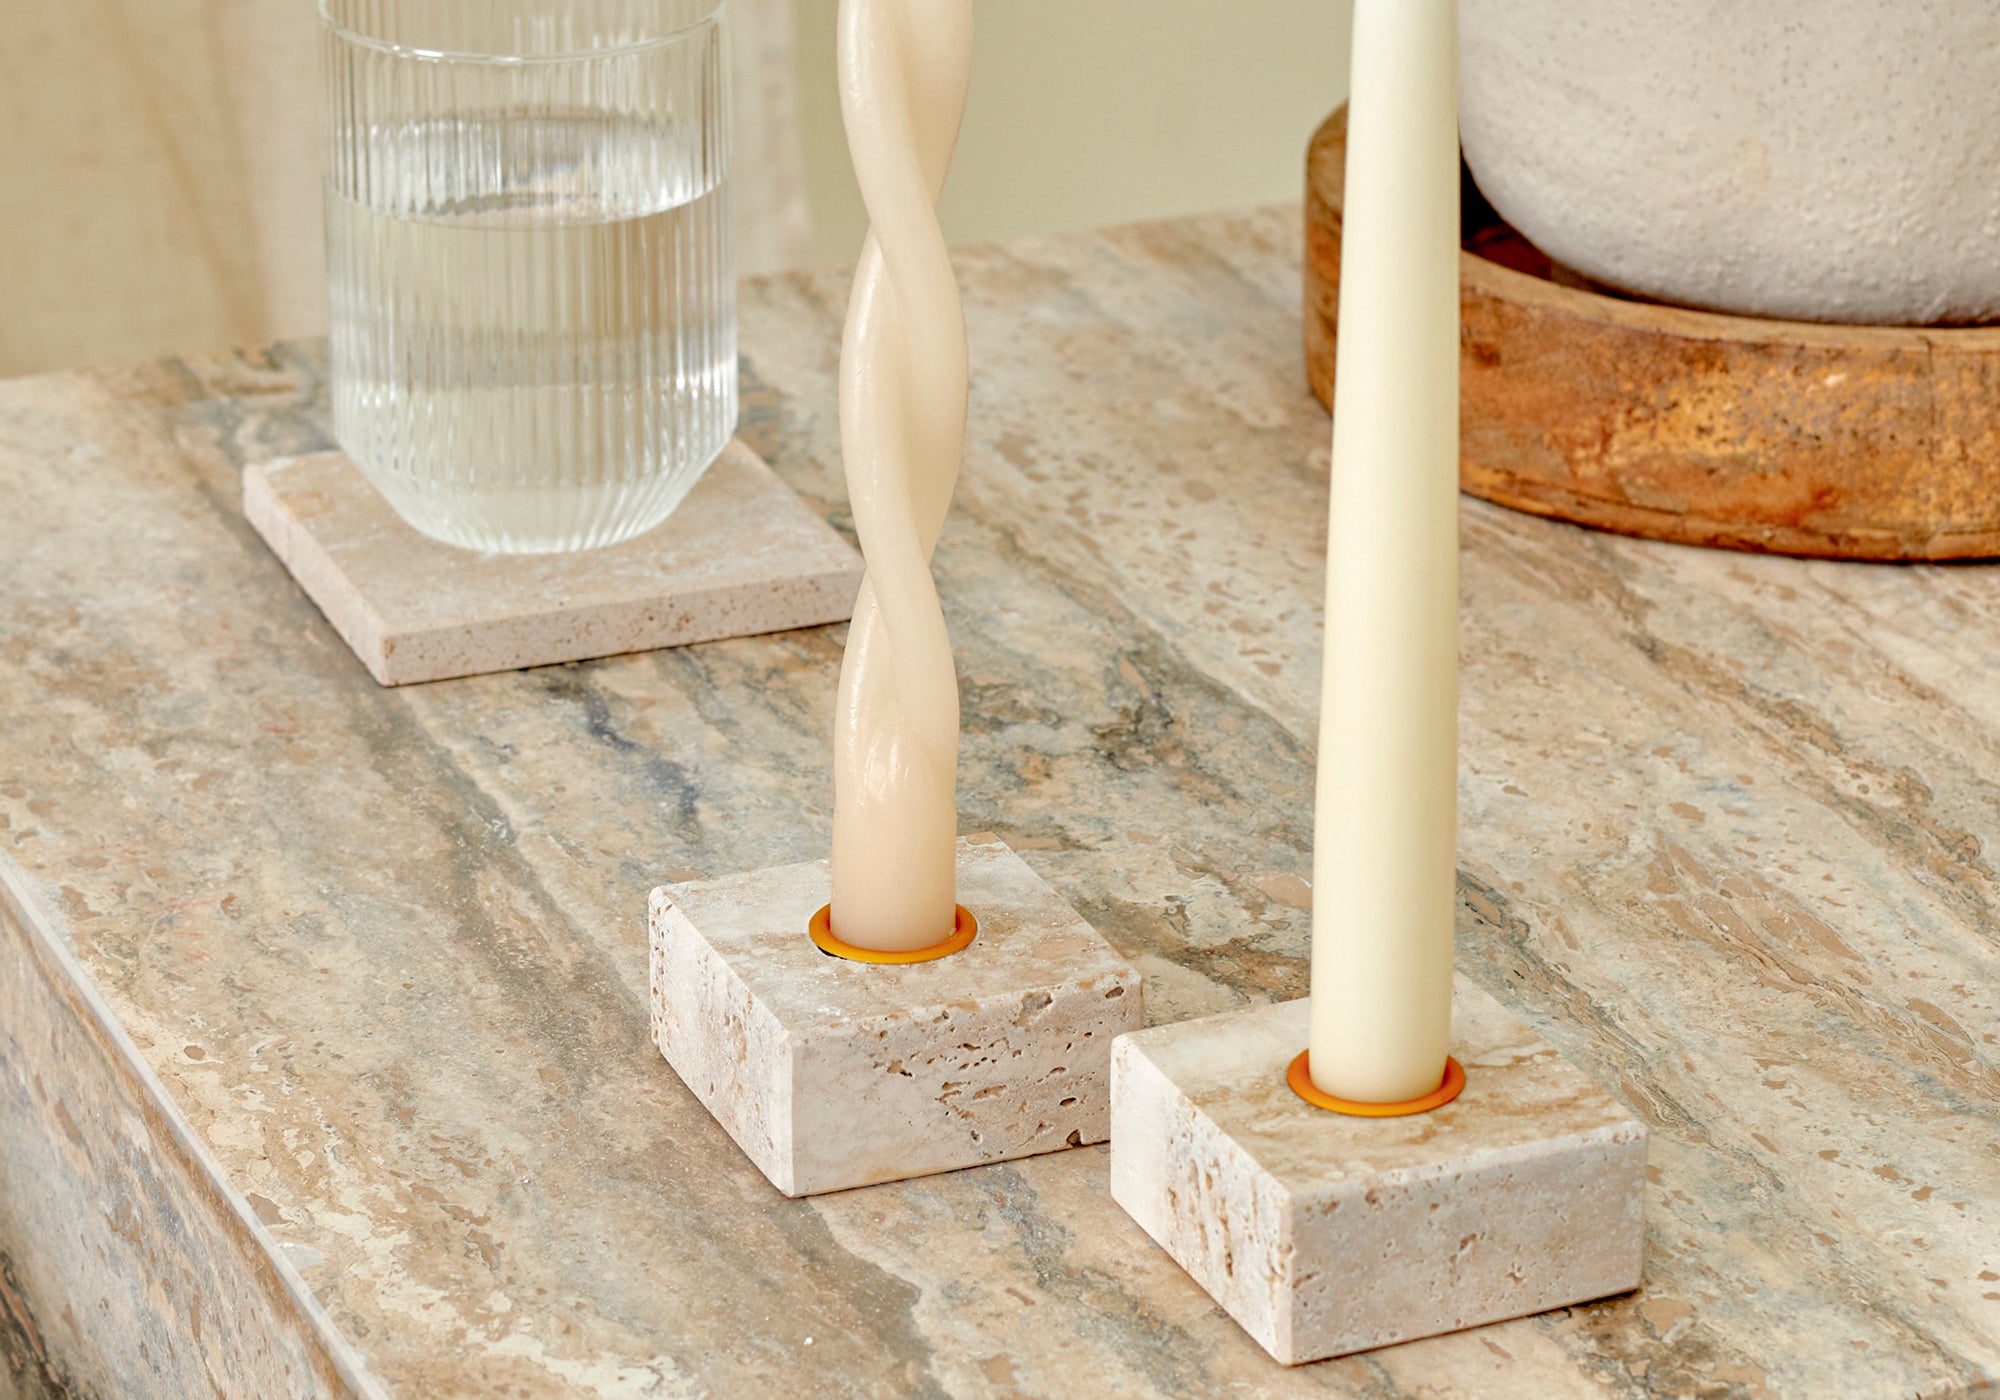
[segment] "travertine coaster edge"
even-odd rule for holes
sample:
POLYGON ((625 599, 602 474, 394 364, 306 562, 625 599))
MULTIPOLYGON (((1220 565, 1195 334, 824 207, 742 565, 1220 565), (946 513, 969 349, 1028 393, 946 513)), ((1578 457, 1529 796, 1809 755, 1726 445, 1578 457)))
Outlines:
POLYGON ((637 540, 572 555, 494 556, 459 550, 424 537, 399 519, 337 448, 253 463, 242 469, 245 516, 378 684, 390 686, 540 666, 823 625, 850 617, 863 570, 859 553, 740 439, 732 439, 674 516, 637 540), (290 492, 276 480, 287 469, 295 473, 290 492), (738 530, 744 537, 740 552, 725 542, 738 530), (437 584, 417 592, 413 573, 437 584))

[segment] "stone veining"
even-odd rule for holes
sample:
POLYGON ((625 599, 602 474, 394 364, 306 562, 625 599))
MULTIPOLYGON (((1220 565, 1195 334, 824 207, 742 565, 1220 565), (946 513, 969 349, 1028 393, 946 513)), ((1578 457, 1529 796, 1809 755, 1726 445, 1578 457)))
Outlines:
MULTIPOLYGON (((1992 1190, 2000 1034, 2000 900, 1990 857, 2000 813, 2000 574, 1991 569, 1874 569, 1715 554, 1589 534, 1468 503, 1464 511, 1460 968, 1650 1125, 1646 1286, 1627 1298, 1281 1374, 1109 1200, 1101 1148, 791 1203, 774 1194, 648 1044, 643 904, 652 885, 819 857, 827 845, 826 719, 844 631, 837 627, 382 692, 361 672, 238 513, 239 465, 327 446, 318 346, 0 383, 0 847, 212 1155, 391 1394, 714 1395, 838 1378, 850 1395, 1134 1394, 1956 1396, 2000 1379, 2000 1224, 1992 1190)), ((1282 208, 962 251, 958 257, 976 363, 964 482, 936 558, 965 697, 962 822, 1000 834, 1145 975, 1149 1016, 1172 1020, 1302 992, 1326 419, 1305 388, 1297 340, 1297 211, 1282 208)), ((814 509, 844 530, 832 380, 845 277, 790 275, 745 286, 745 438, 814 509)))

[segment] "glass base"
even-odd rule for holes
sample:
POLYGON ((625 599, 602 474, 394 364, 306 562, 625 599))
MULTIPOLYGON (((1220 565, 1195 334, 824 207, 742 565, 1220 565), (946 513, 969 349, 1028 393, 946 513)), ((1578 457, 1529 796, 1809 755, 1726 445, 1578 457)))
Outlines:
POLYGON ((454 547, 486 553, 519 554, 567 553, 606 547, 638 537, 666 521, 710 465, 706 462, 696 469, 640 481, 551 486, 427 489, 393 475, 363 472, 401 519, 425 536, 454 547))

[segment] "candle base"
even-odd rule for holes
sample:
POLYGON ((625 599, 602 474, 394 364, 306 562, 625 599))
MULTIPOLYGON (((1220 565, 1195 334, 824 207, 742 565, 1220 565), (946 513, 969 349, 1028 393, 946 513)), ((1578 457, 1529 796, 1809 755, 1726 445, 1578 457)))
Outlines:
POLYGON ((931 961, 956 953, 969 946, 978 933, 977 918, 961 905, 955 906, 953 932, 938 943, 909 950, 875 950, 848 943, 834 935, 831 928, 831 905, 827 904, 813 914, 808 925, 808 936, 823 954, 858 962, 882 965, 907 965, 931 961))
POLYGON ((1111 1192, 1114 1198, 1275 1360, 1297 1364, 1489 1323, 1630 1290, 1640 1283, 1646 1128, 1488 995, 1460 976, 1454 998, 1454 1052, 1466 1067, 1467 1087, 1450 1103, 1407 1117, 1348 1117, 1308 1104, 1287 1083, 1287 1066, 1308 1034, 1308 1003, 1301 999, 1120 1036, 1112 1056, 1111 1192))
POLYGON ((653 1039, 674 1070, 778 1190, 795 1197, 919 1176, 1104 1141, 1109 1131, 1109 1062, 1112 1039, 1143 1024, 1140 976, 1003 842, 983 836, 958 842, 958 897, 977 918, 977 936, 951 956, 898 966, 827 957, 807 934, 808 920, 828 899, 830 872, 825 860, 662 887, 652 893, 649 922, 653 1039))
POLYGON ((1347 1099, 1321 1091, 1310 1077, 1309 1051, 1302 1051, 1290 1063, 1286 1075, 1287 1083, 1301 1099, 1317 1108, 1350 1116, 1373 1118, 1401 1117, 1428 1112, 1454 1100, 1462 1091, 1466 1082, 1465 1071, 1455 1058, 1447 1056, 1444 1075, 1438 1088, 1425 1095, 1404 1101, 1378 1102, 1347 1099))

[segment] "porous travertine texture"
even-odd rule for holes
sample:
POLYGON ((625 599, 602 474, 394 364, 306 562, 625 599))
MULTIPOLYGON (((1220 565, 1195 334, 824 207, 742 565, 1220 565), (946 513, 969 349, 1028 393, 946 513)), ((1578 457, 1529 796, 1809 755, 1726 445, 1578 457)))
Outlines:
MULTIPOLYGON (((148 1376, 145 1351, 207 1356, 232 1397, 274 1336, 236 1302, 253 1276, 191 1290, 183 1200, 193 1186, 242 1200, 388 1394, 413 1397, 1140 1396, 1369 1400, 1975 1396, 2000 1379, 1999 1209, 1989 1186, 2000 1097, 2000 570, 1841 566, 1659 546, 1464 502, 1458 966, 1650 1124, 1646 1280, 1638 1292, 1319 1366, 1281 1369, 1110 1198, 1101 1146, 796 1200, 777 1194, 651 1045, 643 910, 651 887, 822 856, 828 846, 828 724, 845 632, 826 627, 384 691, 368 676, 240 514, 241 464, 327 447, 323 344, 0 383, 0 859, 38 936, 73 950, 62 968, 9 954, 0 978, 87 986, 119 1027, 145 1112, 126 1114, 72 1036, 2 1008, 0 1266, 59 1374, 148 1376), (114 1118, 146 1136, 166 1119, 207 1149, 208 1169, 92 1146, 114 1118)), ((1328 431, 1301 374, 1296 206, 954 250, 976 363, 965 472, 934 561, 960 670, 962 818, 995 830, 1144 975, 1148 1014, 1169 1022, 1304 993, 1328 431)), ((847 271, 744 283, 744 438, 817 512, 845 530, 834 384, 847 271)))
POLYGON ((1647 1129, 1484 992, 1460 977, 1455 994, 1453 1052, 1467 1070, 1468 1084, 1456 1101, 1424 1114, 1384 1119, 1352 1118, 1308 1105, 1286 1083, 1286 1067, 1307 1043, 1308 1003, 1302 999, 1156 1028, 1120 1039, 1114 1051, 1111 1189, 1114 1199, 1276 1359, 1291 1365, 1533 1313, 1632 1289, 1640 1282, 1647 1129))
POLYGON ((959 900, 979 921, 971 946, 933 962, 901 966, 866 964, 825 955, 806 936, 807 921, 829 899, 829 865, 819 861, 658 888, 651 894, 650 919, 653 1039, 676 1072, 777 1188, 792 1197, 890 1181, 1103 1141, 1108 1131, 1110 1042, 1143 1024, 1139 976, 1014 853, 994 838, 959 841, 959 900))
POLYGON ((498 555, 455 548, 426 537, 403 522, 342 451, 328 451, 251 465, 243 469, 244 513, 379 684, 400 685, 806 627, 849 618, 863 568, 858 554, 739 440, 732 440, 668 520, 639 538, 603 548, 566 554, 498 555))

